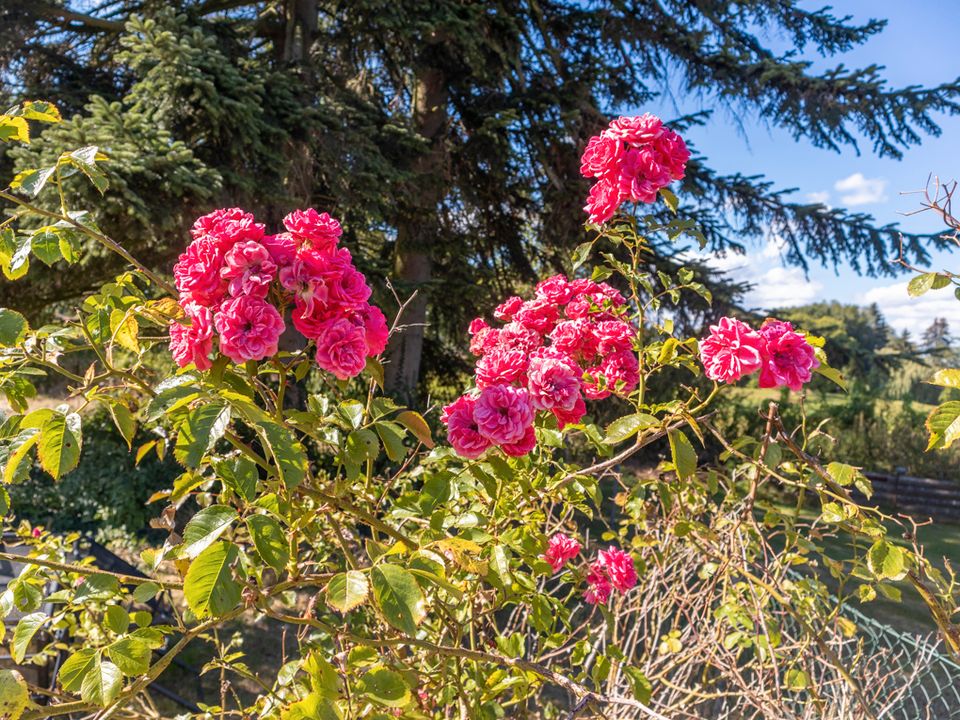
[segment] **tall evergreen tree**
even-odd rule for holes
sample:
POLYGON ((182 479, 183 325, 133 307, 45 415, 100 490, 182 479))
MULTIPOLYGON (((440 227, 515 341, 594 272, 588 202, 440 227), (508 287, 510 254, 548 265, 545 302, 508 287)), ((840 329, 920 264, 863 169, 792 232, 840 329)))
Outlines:
MULTIPOLYGON (((241 0, 107 0, 100 4, 7 0, 0 11, 0 60, 5 96, 59 99, 72 118, 14 160, 22 168, 67 143, 95 142, 118 159, 113 171, 120 192, 99 218, 103 225, 160 265, 176 253, 191 216, 219 203, 240 203, 275 221, 293 206, 312 204, 344 217, 348 242, 362 249, 368 270, 392 275, 401 295, 417 290, 391 351, 390 378, 394 389, 409 389, 421 376, 421 357, 429 357, 432 369, 456 360, 450 340, 460 336, 470 315, 541 272, 562 268, 569 250, 584 239, 580 206, 588 185, 579 176, 579 155, 587 139, 617 113, 641 111, 669 85, 717 106, 752 114, 815 146, 838 150, 865 141, 881 156, 896 157, 926 134, 937 134, 936 113, 957 113, 960 83, 898 89, 888 87, 876 66, 816 72, 794 52, 808 47, 828 57, 849 50, 884 29, 882 20, 859 25, 826 10, 806 11, 798 0, 700 0, 500 0, 494 3, 447 0, 280 0, 254 3, 241 0), (766 41, 771 36, 788 37, 794 48, 777 54, 766 41)), ((684 182, 682 215, 698 218, 711 249, 735 249, 771 230, 785 238, 789 263, 847 263, 866 273, 889 272, 885 259, 898 239, 894 227, 878 227, 865 215, 793 201, 764 178, 720 174, 696 154, 684 182)), ((922 262, 931 238, 906 235, 908 257, 922 262)), ((62 297, 77 289, 60 286, 30 294, 32 298, 62 297)), ((652 263, 670 262, 676 247, 655 246, 652 263)), ((112 268, 99 261, 85 280, 95 282, 112 268)), ((672 120, 679 128, 707 120, 704 114, 672 120)), ((0 302, 24 307, 25 301, 0 291, 0 302)))

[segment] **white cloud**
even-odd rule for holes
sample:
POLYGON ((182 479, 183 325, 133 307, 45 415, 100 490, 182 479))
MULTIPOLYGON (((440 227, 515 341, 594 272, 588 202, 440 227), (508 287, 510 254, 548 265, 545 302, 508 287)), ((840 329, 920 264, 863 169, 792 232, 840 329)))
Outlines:
POLYGON ((834 185, 834 189, 842 193, 840 201, 846 205, 853 206, 882 202, 887 199, 885 193, 888 180, 881 178, 866 178, 862 173, 858 172, 838 181, 834 185))
POLYGON ((806 199, 811 203, 827 205, 830 198, 830 191, 817 191, 815 192, 806 193, 806 199))
POLYGON ((820 299, 823 286, 820 282, 807 279, 800 268, 776 266, 769 269, 761 275, 749 279, 754 283, 754 287, 745 297, 745 305, 765 310, 806 304, 820 299))
POLYGON ((907 281, 873 288, 863 294, 859 300, 864 304, 877 304, 888 323, 898 331, 907 330, 915 337, 919 336, 937 317, 946 318, 952 330, 956 333, 960 328, 960 304, 949 288, 930 291, 919 297, 910 297, 907 291, 907 281))

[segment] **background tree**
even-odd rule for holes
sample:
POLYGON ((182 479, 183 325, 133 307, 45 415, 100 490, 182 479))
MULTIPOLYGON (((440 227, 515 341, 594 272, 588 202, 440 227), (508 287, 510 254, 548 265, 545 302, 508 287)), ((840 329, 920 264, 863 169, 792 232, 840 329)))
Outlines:
MULTIPOLYGON (((360 249, 365 270, 393 274, 400 297, 417 290, 391 354, 390 385, 407 393, 421 376, 421 357, 429 358, 427 371, 459 363, 459 338, 469 316, 539 273, 563 266, 569 250, 585 239, 578 208, 587 186, 578 175, 581 147, 611 114, 641 109, 669 86, 681 95, 694 94, 717 106, 752 114, 818 147, 838 149, 863 139, 880 155, 896 157, 925 133, 937 133, 936 113, 957 111, 958 82, 927 88, 889 89, 876 67, 815 72, 793 52, 809 47, 826 56, 845 52, 883 29, 882 20, 858 25, 825 10, 805 11, 796 0, 761 0, 751 3, 624 0, 596 2, 502 0, 494 3, 402 0, 244 2, 240 0, 183 0, 175 4, 135 0, 61 6, 45 0, 10 0, 0 11, 0 74, 9 100, 43 95, 58 97, 71 120, 8 161, 30 168, 51 148, 94 142, 115 156, 141 157, 111 180, 124 196, 98 213, 98 222, 157 265, 179 251, 187 219, 216 204, 245 204, 270 221, 295 206, 317 205, 344 217, 347 245, 360 249), (794 48, 778 54, 765 43, 772 36, 788 37, 794 48)), ((866 273, 888 272, 885 260, 897 239, 892 227, 876 227, 868 216, 794 201, 764 178, 720 174, 698 155, 689 165, 682 216, 697 215, 711 249, 735 249, 773 229, 784 238, 790 263, 847 263, 866 273)), ((0 302, 35 314, 51 300, 82 292, 53 272, 28 293, 0 290, 0 302)), ((80 282, 93 286, 117 268, 95 255, 80 282)), ((924 259, 927 237, 905 236, 907 258, 924 259)), ((668 244, 653 248, 652 264, 666 261, 678 248, 668 244)), ((678 129, 706 119, 702 114, 673 121, 678 129)))

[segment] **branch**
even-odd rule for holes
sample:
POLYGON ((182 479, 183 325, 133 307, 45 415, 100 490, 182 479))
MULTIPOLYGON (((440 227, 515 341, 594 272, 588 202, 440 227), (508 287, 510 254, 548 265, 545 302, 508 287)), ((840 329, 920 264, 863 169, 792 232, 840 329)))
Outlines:
POLYGON ((59 7, 40 0, 35 0, 27 5, 27 12, 37 17, 53 22, 61 27, 70 28, 75 23, 81 24, 84 28, 115 33, 124 32, 126 23, 119 21, 113 21, 74 11, 64 7, 59 7))
POLYGON ((182 583, 155 579, 148 577, 140 577, 107 571, 93 566, 84 566, 18 555, 13 553, 0 552, 0 559, 25 565, 35 565, 61 571, 87 575, 100 574, 114 577, 124 584, 134 584, 138 585, 151 582, 167 590, 181 590, 183 587, 182 583))

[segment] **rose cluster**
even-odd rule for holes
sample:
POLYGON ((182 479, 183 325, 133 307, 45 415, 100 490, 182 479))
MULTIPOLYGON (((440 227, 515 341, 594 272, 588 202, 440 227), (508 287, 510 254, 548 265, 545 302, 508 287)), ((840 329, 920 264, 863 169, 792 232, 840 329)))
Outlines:
POLYGON ((659 190, 674 180, 682 179, 690 154, 682 137, 663 125, 661 119, 648 113, 641 116, 619 118, 611 122, 606 130, 590 139, 581 159, 581 173, 584 177, 597 179, 590 191, 585 208, 591 223, 600 224, 610 219, 623 202, 654 203, 659 190))
POLYGON ((700 342, 700 353, 706 376, 713 380, 728 383, 734 383, 744 376, 759 371, 759 385, 763 388, 785 386, 797 392, 812 378, 812 371, 820 365, 814 349, 803 335, 795 331, 789 322, 774 320, 766 320, 758 332, 742 321, 729 317, 723 317, 718 324, 710 326, 710 335, 700 342))
POLYGON ((220 209, 197 219, 191 230, 193 239, 174 267, 174 279, 188 324, 173 323, 170 328, 170 351, 180 367, 193 363, 200 370, 210 369, 214 335, 218 338, 219 351, 237 364, 267 358, 277 353, 279 338, 285 329, 284 314, 290 307, 293 326, 303 335, 316 343, 317 364, 343 380, 360 374, 368 357, 382 353, 387 343, 388 329, 382 311, 368 302, 371 292, 364 275, 354 267, 349 250, 338 246, 342 228, 337 220, 313 209, 294 211, 283 220, 285 232, 267 236, 264 225, 256 222, 253 216, 239 208, 220 209))
MULTIPOLYGON (((600 550, 596 560, 590 564, 586 578, 587 587, 583 598, 590 604, 603 604, 608 601, 613 591, 626 592, 637 584, 637 574, 633 559, 627 552, 615 547, 610 547, 607 551, 600 550)), ((558 532, 550 538, 543 559, 549 563, 554 573, 558 572, 568 561, 576 557, 581 552, 581 546, 578 541, 558 532)))
POLYGON ((639 381, 638 361, 634 349, 635 330, 621 318, 627 308, 625 299, 614 287, 587 279, 570 280, 558 274, 539 283, 531 300, 513 296, 496 308, 493 315, 505 325, 495 328, 479 317, 470 324, 471 350, 479 358, 476 364, 476 388, 444 408, 441 420, 447 425, 449 441, 460 456, 474 459, 495 445, 510 456, 523 456, 535 447, 534 419, 537 411, 553 413, 559 426, 578 422, 586 411, 584 399, 600 400, 614 393, 626 396, 635 389, 639 381))

